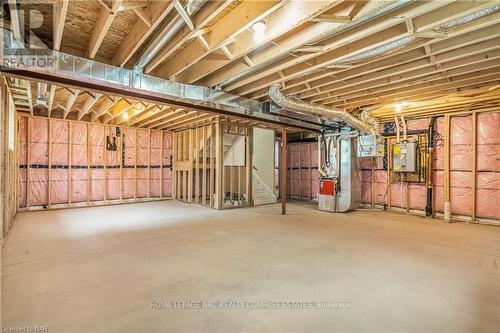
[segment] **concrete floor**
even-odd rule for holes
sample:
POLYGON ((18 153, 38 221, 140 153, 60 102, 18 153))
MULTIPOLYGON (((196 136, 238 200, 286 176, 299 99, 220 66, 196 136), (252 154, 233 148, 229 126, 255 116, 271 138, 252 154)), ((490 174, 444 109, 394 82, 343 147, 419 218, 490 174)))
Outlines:
POLYGON ((47 325, 49 332, 380 332, 394 331, 432 332, 493 332, 500 327, 500 228, 460 223, 445 225, 436 220, 370 211, 361 211, 335 215, 315 211, 311 205, 297 204, 289 205, 289 215, 281 217, 278 205, 218 212, 177 202, 157 202, 106 207, 25 213, 19 214, 2 252, 1 326, 47 325), (194 303, 174 304, 185 308, 167 308, 164 302, 183 302, 250 301, 239 308, 187 309, 194 303), (270 303, 279 302, 345 302, 345 309, 285 309, 298 303, 270 303), (263 309, 251 301, 264 301, 275 309, 263 309), (152 308, 152 302, 158 302, 161 308, 152 308))

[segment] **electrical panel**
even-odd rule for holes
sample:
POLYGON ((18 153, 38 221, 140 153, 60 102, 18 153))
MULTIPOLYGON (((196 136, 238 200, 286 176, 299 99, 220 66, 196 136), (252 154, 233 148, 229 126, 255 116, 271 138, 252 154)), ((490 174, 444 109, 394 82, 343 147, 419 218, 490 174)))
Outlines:
POLYGON ((393 147, 393 172, 417 172, 417 162, 416 164, 417 156, 417 144, 414 142, 404 142, 406 143, 394 144, 393 147))

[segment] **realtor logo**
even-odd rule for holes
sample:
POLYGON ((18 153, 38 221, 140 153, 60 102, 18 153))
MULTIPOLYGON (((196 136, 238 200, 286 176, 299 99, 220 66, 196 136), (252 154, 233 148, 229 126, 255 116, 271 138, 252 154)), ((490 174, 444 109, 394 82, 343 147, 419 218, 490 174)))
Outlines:
POLYGON ((0 0, 1 18, 0 29, 2 49, 1 47, 2 65, 3 69, 35 66, 40 67, 49 67, 54 63, 52 47, 53 42, 55 9, 53 2, 45 0, 28 3, 17 0, 0 0))

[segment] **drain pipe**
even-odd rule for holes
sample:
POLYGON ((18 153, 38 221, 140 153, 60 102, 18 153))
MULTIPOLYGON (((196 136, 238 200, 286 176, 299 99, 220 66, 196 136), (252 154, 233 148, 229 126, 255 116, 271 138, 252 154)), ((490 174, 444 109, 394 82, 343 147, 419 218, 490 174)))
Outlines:
MULTIPOLYGON (((158 37, 153 40, 142 54, 140 58, 134 67, 137 72, 142 72, 144 68, 165 46, 180 29, 184 26, 185 22, 180 15, 176 15, 166 28, 162 31, 158 37)), ((191 0, 186 6, 187 13, 192 17, 202 7, 206 0, 191 0)))
POLYGON ((363 113, 363 117, 362 119, 358 119, 346 111, 309 102, 303 101, 299 99, 285 96, 281 91, 281 83, 274 83, 269 88, 269 97, 277 104, 285 109, 297 111, 306 113, 310 113, 327 117, 333 121, 340 122, 344 122, 360 132, 371 134, 379 135, 379 130, 378 121, 367 113, 363 113), (362 121, 363 118, 365 119, 369 119, 369 121, 362 121))
POLYGON ((433 182, 432 180, 433 176, 433 162, 434 140, 434 129, 436 117, 432 117, 429 124, 428 133, 428 156, 427 171, 427 175, 426 188, 427 186, 426 201, 425 212, 427 217, 429 218, 433 216, 433 186, 432 188, 433 182))

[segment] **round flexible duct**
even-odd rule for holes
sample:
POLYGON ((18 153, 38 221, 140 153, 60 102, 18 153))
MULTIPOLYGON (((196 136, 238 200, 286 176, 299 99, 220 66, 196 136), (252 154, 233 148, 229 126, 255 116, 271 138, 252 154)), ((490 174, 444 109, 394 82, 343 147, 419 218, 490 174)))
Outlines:
POLYGON ((278 83, 274 83, 269 88, 269 96, 275 103, 284 108, 290 110, 308 113, 311 113, 327 117, 333 121, 344 122, 361 132, 369 134, 379 134, 379 125, 377 120, 371 116, 370 116, 368 111, 364 111, 360 113, 360 119, 357 118, 345 111, 334 108, 303 101, 295 98, 285 96, 281 91, 281 85, 278 83))
POLYGON ((500 12, 500 4, 499 4, 480 10, 471 14, 463 16, 440 25, 434 28, 434 30, 440 32, 445 31, 470 23, 474 21, 493 14, 500 12))

